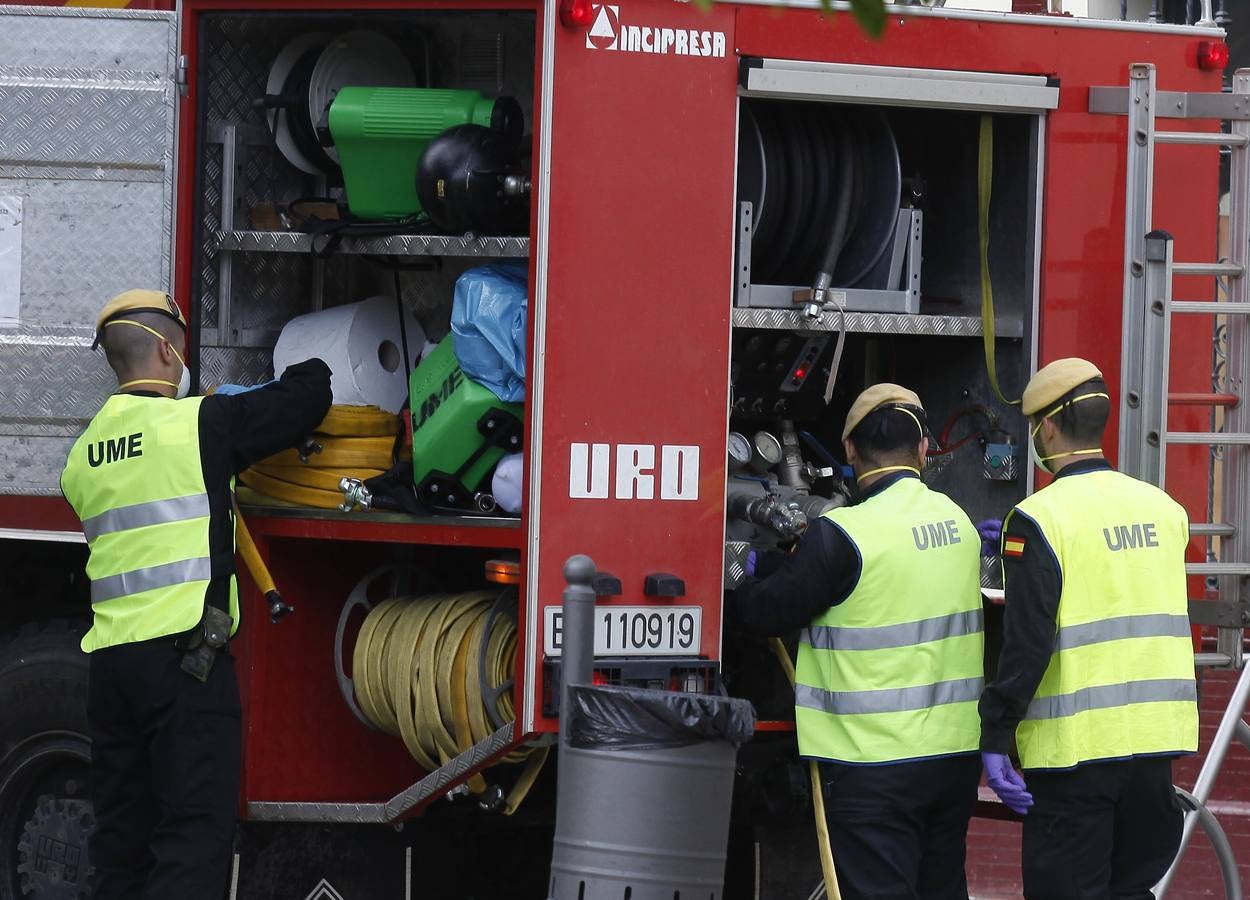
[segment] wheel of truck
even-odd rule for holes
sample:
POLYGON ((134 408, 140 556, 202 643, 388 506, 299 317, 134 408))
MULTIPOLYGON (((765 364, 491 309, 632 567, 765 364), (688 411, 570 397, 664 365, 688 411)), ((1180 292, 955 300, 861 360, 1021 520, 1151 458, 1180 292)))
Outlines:
POLYGON ((0 637, 0 900, 80 900, 91 896, 87 841, 94 827, 94 813, 87 793, 90 747, 86 734, 87 658, 78 646, 84 628, 77 622, 59 620, 22 627, 15 635, 0 637))

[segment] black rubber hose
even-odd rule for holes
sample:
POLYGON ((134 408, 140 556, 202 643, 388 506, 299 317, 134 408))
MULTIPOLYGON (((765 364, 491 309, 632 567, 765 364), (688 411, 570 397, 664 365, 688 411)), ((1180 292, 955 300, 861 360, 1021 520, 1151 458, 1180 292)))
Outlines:
POLYGON ((339 168, 323 147, 316 133, 316 123, 312 121, 309 106, 309 95, 312 73, 325 47, 317 46, 300 57, 288 75, 283 85, 283 96, 299 98, 293 107, 282 108, 277 111, 277 117, 286 117, 292 138, 296 145, 308 160, 328 174, 339 168))
POLYGON ((817 223, 828 207, 838 160, 835 144, 835 138, 825 109, 815 108, 806 118, 809 137, 812 142, 811 198, 812 206, 804 233, 790 268, 797 279, 796 284, 811 284, 826 248, 827 236, 817 223))
POLYGON ((757 283, 771 283, 770 278, 776 267, 774 263, 778 246, 776 240, 780 224, 787 213, 786 196, 789 181, 786 170, 783 148, 774 112, 769 104, 760 104, 754 108, 755 119, 759 128, 764 154, 765 184, 762 206, 756 217, 757 226, 752 247, 753 280, 757 283))
POLYGON ((853 187, 858 161, 854 156, 852 144, 847 128, 836 128, 837 151, 836 192, 829 241, 815 278, 816 287, 829 287, 832 283, 832 278, 846 242, 849 224, 852 216, 853 187))
POLYGON ((804 111, 796 104, 787 104, 778 109, 779 135, 783 145, 789 179, 786 194, 789 201, 786 215, 782 222, 771 261, 774 283, 794 284, 797 276, 792 270, 792 264, 803 235, 808 230, 812 209, 811 182, 812 159, 809 136, 801 121, 804 111))

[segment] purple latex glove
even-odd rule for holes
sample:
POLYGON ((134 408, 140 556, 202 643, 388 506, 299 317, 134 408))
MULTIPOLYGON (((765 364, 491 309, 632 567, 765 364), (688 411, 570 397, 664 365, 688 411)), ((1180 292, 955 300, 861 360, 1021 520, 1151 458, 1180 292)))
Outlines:
POLYGON ((757 556, 756 551, 752 550, 747 554, 744 566, 746 577, 754 577, 757 563, 757 556))
POLYGON ((1034 802, 1021 775, 1017 772, 1006 754, 987 752, 982 752, 982 763, 987 776, 987 784, 1007 807, 1018 814, 1025 815, 1034 802))
POLYGON ((1000 551, 1001 535, 1003 523, 1001 519, 987 519, 976 524, 976 529, 982 540, 982 555, 997 556, 1000 551))

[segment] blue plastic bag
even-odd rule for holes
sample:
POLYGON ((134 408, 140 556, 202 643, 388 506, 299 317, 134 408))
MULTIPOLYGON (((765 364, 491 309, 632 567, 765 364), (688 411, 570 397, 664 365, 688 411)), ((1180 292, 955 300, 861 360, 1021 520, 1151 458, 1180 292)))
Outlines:
POLYGON ((453 348, 464 374, 490 389, 504 402, 523 402, 525 391, 525 366, 527 319, 527 267, 523 264, 503 263, 469 269, 460 276, 455 285, 451 325, 453 348))

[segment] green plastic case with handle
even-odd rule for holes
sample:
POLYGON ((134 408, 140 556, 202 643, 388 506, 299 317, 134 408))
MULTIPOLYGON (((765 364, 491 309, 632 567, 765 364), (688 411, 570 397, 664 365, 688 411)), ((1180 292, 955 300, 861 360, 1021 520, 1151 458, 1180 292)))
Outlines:
POLYGON ((524 405, 503 402, 489 389, 479 384, 464 374, 454 353, 452 339, 449 335, 413 370, 410 381, 410 394, 413 435, 414 481, 420 498, 433 505, 468 506, 502 455, 520 450, 524 405))
POLYGON ((399 219, 422 211, 417 193, 415 177, 422 154, 430 141, 447 129, 464 124, 491 125, 495 101, 474 90, 379 87, 342 87, 330 106, 328 124, 342 168, 349 209, 357 217, 369 219, 399 219))

